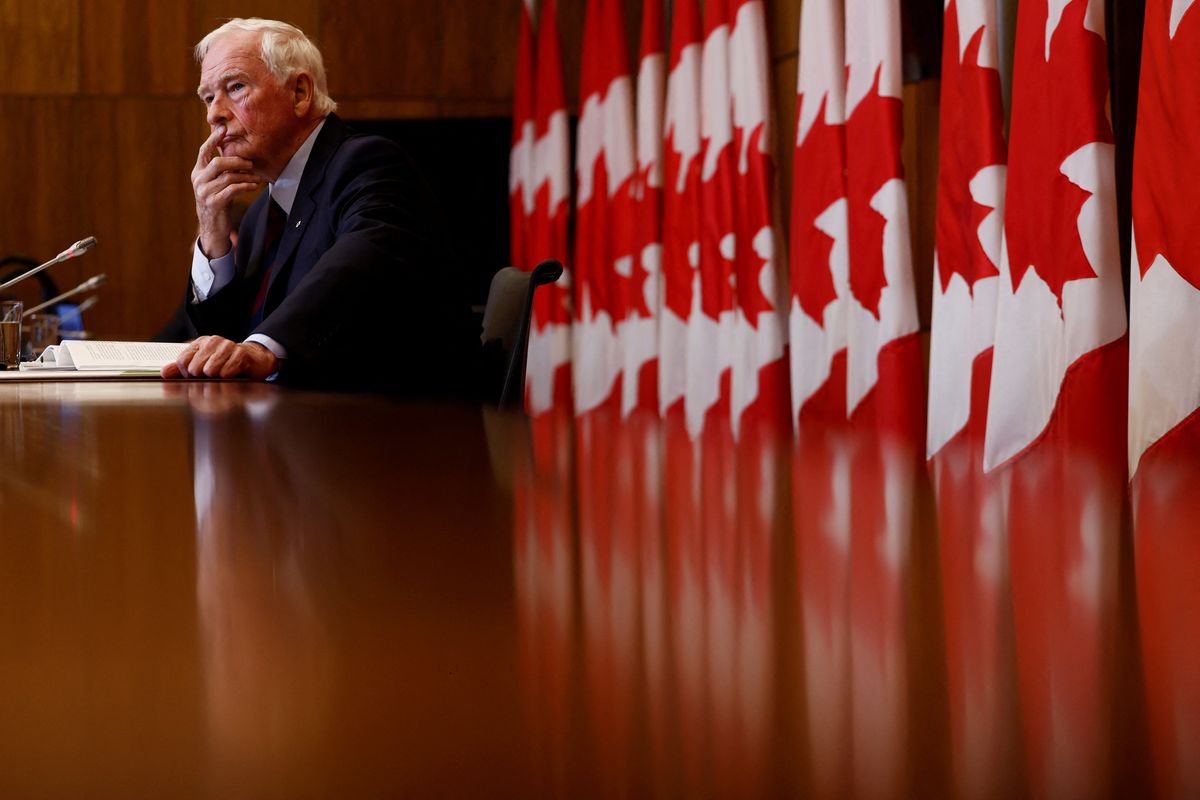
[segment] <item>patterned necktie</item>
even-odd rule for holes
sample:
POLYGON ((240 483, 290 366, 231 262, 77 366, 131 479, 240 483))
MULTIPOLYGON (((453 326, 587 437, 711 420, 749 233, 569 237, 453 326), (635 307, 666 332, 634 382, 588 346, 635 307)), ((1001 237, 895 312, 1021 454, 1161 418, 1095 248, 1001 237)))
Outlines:
POLYGON ((265 303, 269 285, 275 266, 275 261, 283 231, 286 223, 286 214, 273 198, 269 200, 263 253, 261 261, 262 267, 261 283, 258 289, 252 309, 250 326, 253 331, 263 320, 265 303))

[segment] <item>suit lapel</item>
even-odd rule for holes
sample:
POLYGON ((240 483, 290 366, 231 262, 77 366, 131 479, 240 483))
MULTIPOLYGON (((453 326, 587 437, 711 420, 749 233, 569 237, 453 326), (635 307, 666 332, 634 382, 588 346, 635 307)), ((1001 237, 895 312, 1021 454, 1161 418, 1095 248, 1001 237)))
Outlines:
POLYGON ((275 260, 276 266, 272 273, 268 287, 267 302, 268 311, 277 304, 275 297, 281 285, 286 286, 286 280, 281 284, 281 275, 291 273, 291 262, 298 246, 303 237, 316 205, 314 195, 323 181, 328 163, 342 141, 345 125, 337 115, 331 113, 326 118, 325 124, 314 143, 304 170, 291 211, 288 216, 275 260))

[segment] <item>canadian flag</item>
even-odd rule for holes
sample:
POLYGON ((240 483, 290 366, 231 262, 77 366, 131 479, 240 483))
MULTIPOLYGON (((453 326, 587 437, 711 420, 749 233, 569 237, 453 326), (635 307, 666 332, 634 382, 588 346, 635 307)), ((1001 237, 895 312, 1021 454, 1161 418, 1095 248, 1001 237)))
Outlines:
POLYGON ((986 423, 986 406, 991 369, 1002 235, 1005 150, 994 2, 990 0, 948 0, 945 9, 940 121, 940 148, 930 354, 930 382, 926 455, 931 458, 959 433, 982 441, 986 423))
POLYGON ((790 229, 792 302, 789 316, 792 415, 795 422, 808 418, 825 424, 846 420, 846 328, 849 298, 849 260, 845 177, 845 63, 843 45, 843 0, 807 0, 801 7, 797 104, 790 229))
POLYGON ((663 0, 645 0, 643 11, 636 102, 636 145, 637 173, 634 186, 635 214, 633 275, 629 288, 627 317, 617 325, 624 356, 623 369, 622 413, 627 416, 636 409, 655 410, 658 406, 658 344, 663 262, 663 130, 665 79, 663 0))
POLYGON ((584 28, 580 92, 582 98, 576 148, 575 311, 572 370, 576 413, 588 412, 611 398, 622 362, 616 327, 626 319, 636 256, 634 238, 635 212, 635 170, 633 100, 621 0, 588 0, 584 28))
POLYGON ((774 218, 775 191, 774 137, 764 0, 729 0, 729 84, 733 129, 733 211, 734 344, 731 381, 731 415, 735 434, 747 413, 759 419, 782 420, 787 418, 788 398, 786 346, 786 285, 779 272, 784 268, 774 218))
POLYGON ((534 48, 532 26, 532 0, 524 0, 522 4, 514 91, 512 141, 509 175, 510 217, 510 251, 511 263, 523 269, 530 269, 534 266, 528 258, 530 219, 534 212, 532 177, 532 160, 535 136, 534 101, 534 48))
POLYGON ((694 275, 692 296, 693 306, 688 317, 687 336, 687 384, 685 406, 688 429, 695 436, 706 426, 705 418, 711 414, 728 414, 728 384, 733 356, 734 299, 733 290, 735 252, 733 175, 735 171, 733 144, 734 137, 729 84, 729 0, 710 0, 704 4, 704 41, 701 56, 700 130, 701 134, 701 219, 698 272, 694 275))
POLYGON ((701 215, 700 189, 701 157, 700 92, 702 41, 698 0, 676 0, 673 10, 664 127, 663 263, 659 340, 659 410, 664 417, 683 409, 691 368, 688 359, 689 327, 693 312, 700 314, 699 274, 701 215))
POLYGON ((924 387, 913 280, 908 208, 900 151, 903 133, 899 3, 894 0, 846 0, 846 135, 850 297, 848 325, 847 405, 852 423, 888 430, 918 441, 924 436, 924 387))
POLYGON ((773 164, 769 154, 771 128, 764 11, 761 0, 709 0, 704 9, 705 38, 702 55, 701 134, 703 142, 699 287, 692 293, 698 304, 690 315, 686 404, 689 429, 698 431, 707 415, 728 411, 735 434, 746 411, 758 403, 762 414, 772 418, 786 410, 785 333, 772 213, 773 164))
POLYGON ((1161 448, 1195 425, 1195 411, 1200 405, 1200 370, 1196 370, 1195 355, 1200 344, 1200 231, 1194 218, 1200 201, 1200 184, 1197 180, 1197 154, 1200 148, 1200 11, 1192 0, 1150 0, 1146 3, 1132 194, 1133 240, 1130 288, 1129 467, 1132 474, 1149 447, 1161 448))
MULTIPOLYGON (((538 22, 534 108, 535 132, 530 173, 534 196, 534 211, 529 224, 528 268, 545 259, 558 259, 567 267, 567 239, 569 180, 569 145, 568 118, 563 88, 560 49, 554 0, 544 0, 538 22)), ((571 274, 569 267, 556 283, 539 289, 535 296, 528 351, 526 405, 530 413, 537 414, 557 405, 570 406, 570 339, 571 317, 569 305, 571 274)))
POLYGON ((1004 239, 1000 269, 996 330, 984 457, 985 468, 991 469, 1023 453, 1041 438, 1124 458, 1127 359, 1125 310, 1117 240, 1112 129, 1107 114, 1108 78, 1104 32, 1104 4, 1099 0, 1026 0, 1020 5, 1017 23, 1004 239))

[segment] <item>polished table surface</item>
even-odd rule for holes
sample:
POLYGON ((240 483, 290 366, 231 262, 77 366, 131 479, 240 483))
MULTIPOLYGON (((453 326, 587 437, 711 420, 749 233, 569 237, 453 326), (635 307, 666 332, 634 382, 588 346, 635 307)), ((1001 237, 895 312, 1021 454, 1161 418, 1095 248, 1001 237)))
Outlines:
POLYGON ((315 797, 347 796, 1044 797, 1196 796, 1200 791, 1200 553, 1196 466, 1178 461, 1132 492, 1087 458, 1038 463, 982 478, 964 453, 927 465, 898 445, 831 431, 709 430, 691 436, 680 423, 606 417, 526 419, 466 408, 407 405, 377 397, 306 393, 235 382, 162 383, 151 381, 0 384, 0 796, 315 797))

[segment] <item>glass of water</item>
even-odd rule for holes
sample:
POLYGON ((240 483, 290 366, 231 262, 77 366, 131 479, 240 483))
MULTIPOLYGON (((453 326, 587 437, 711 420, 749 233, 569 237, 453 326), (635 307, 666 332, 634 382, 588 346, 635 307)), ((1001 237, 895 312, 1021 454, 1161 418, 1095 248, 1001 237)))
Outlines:
POLYGON ((19 364, 21 349, 21 329, 24 307, 21 301, 0 300, 0 358, 5 369, 17 369, 19 364))
POLYGON ((54 314, 33 313, 24 315, 23 336, 23 351, 28 361, 39 357, 47 346, 58 344, 58 333, 59 317, 54 314))

